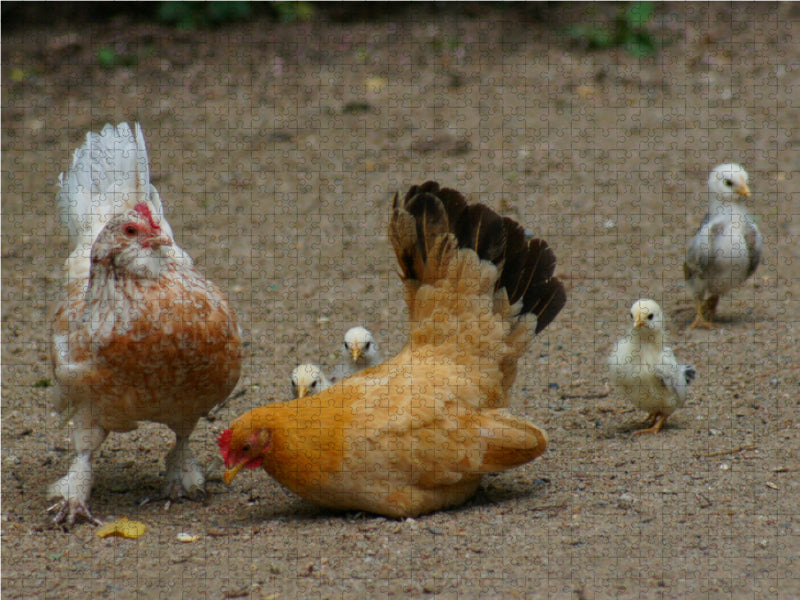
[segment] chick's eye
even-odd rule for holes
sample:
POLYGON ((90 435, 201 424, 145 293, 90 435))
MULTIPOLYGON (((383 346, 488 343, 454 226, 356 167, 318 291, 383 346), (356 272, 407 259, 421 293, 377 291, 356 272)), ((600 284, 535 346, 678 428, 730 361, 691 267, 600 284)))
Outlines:
POLYGON ((727 187, 732 187, 733 185, 733 183, 731 179, 726 179, 725 178, 724 183, 727 187))
POLYGON ((367 341, 364 346, 365 350, 368 350, 370 348, 371 342, 367 341))
POLYGON ((311 387, 312 389, 316 387, 317 386, 317 382, 315 381, 311 383, 311 387))
POLYGON ((649 320, 653 320, 654 316, 652 313, 648 315, 647 319, 649 320))

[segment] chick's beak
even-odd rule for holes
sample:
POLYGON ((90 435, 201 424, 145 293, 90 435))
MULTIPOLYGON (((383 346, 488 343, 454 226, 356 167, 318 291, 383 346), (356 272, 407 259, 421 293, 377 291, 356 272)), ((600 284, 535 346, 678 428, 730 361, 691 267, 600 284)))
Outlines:
POLYGON ((308 391, 306 386, 304 385, 299 385, 297 389, 297 398, 302 398, 306 396, 308 391))
POLYGON ((646 321, 642 320, 641 318, 637 318, 635 321, 634 327, 638 328, 646 325, 646 321))
POLYGON ((749 198, 751 194, 750 190, 747 184, 746 183, 742 183, 742 185, 738 187, 737 186, 736 193, 743 196, 747 198, 749 198))
POLYGON ((239 472, 246 464, 246 460, 243 460, 231 468, 226 470, 223 478, 226 485, 230 485, 233 480, 239 472))
POLYGON ((353 345, 351 350, 351 354, 353 362, 357 361, 362 357, 363 352, 361 348, 357 342, 353 342, 353 345))

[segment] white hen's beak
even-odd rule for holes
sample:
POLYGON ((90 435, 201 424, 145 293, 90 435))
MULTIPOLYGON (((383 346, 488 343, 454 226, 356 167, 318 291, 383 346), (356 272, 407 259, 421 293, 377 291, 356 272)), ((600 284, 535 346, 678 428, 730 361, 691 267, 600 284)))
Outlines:
POLYGON ((163 234, 150 237, 147 237, 141 240, 141 245, 146 248, 158 248, 162 246, 171 246, 173 242, 169 236, 163 234))
POLYGON ((306 396, 308 391, 307 386, 302 384, 297 386, 297 398, 302 398, 306 396))

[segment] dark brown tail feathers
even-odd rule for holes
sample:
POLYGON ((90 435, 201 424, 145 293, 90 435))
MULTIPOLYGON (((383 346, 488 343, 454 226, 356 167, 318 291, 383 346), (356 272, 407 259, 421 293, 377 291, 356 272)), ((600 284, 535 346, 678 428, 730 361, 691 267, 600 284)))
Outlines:
POLYGON ((491 261, 501 271, 496 288, 505 288, 511 304, 522 301, 521 314, 534 313, 537 317, 536 334, 548 326, 566 303, 566 294, 562 283, 553 276, 556 263, 555 254, 544 240, 536 239, 527 240, 523 228, 511 218, 501 216, 483 204, 468 204, 462 194, 453 189, 441 188, 437 182, 429 181, 421 185, 411 187, 400 204, 399 196, 395 196, 393 205, 394 213, 390 223, 390 235, 404 279, 420 280, 430 253, 442 249, 433 243, 442 233, 453 233, 459 248, 469 248, 475 251, 481 259, 491 261))

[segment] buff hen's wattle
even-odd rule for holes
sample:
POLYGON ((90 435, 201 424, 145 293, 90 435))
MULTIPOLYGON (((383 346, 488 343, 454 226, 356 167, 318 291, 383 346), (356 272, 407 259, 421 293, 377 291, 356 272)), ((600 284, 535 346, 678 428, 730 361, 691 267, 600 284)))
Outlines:
POLYGON ((317 504, 338 509, 362 510, 394 517, 413 516, 460 504, 477 491, 482 475, 519 466, 540 456, 548 443, 544 432, 528 421, 507 411, 510 389, 516 377, 517 363, 534 336, 552 321, 566 302, 564 287, 553 275, 556 259, 548 245, 540 239, 527 240, 522 226, 480 204, 468 205, 461 193, 430 182, 412 188, 401 202, 396 195, 388 233, 397 256, 409 314, 409 335, 404 347, 394 358, 355 374, 316 395, 253 409, 235 420, 217 441, 228 469, 225 479, 228 483, 244 468, 261 468, 292 491, 317 504))

